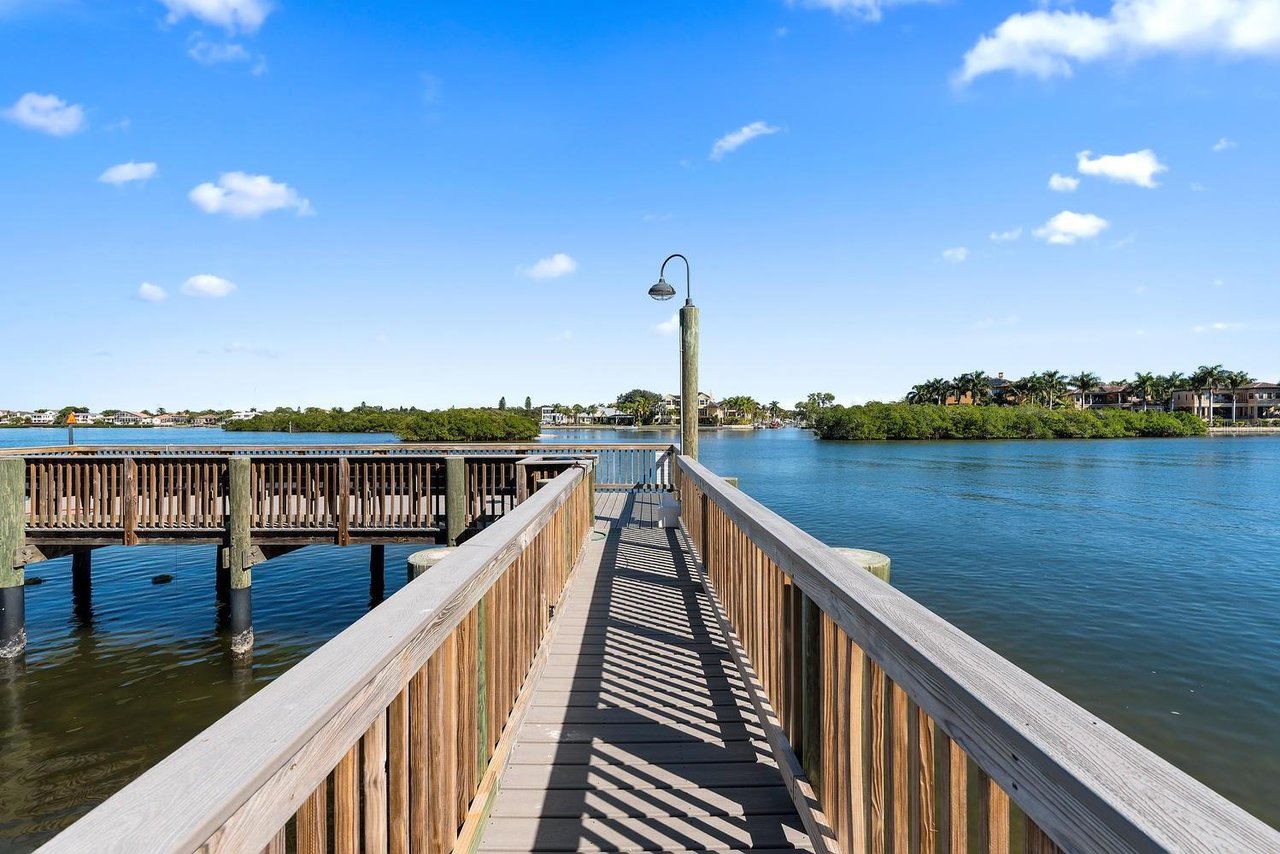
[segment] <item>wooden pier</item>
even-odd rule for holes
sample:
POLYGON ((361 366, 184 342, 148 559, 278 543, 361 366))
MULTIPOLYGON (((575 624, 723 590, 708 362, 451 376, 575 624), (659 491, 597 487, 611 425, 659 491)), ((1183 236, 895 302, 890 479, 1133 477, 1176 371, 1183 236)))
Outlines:
POLYGON ((371 574, 381 578, 383 545, 401 543, 457 544, 497 520, 584 454, 595 463, 602 490, 668 489, 674 453, 670 446, 620 445, 585 450, 572 445, 531 444, 470 446, 406 444, 400 445, 271 447, 64 447, 0 451, 0 554, 16 554, 11 566, 0 567, 0 657, 15 657, 25 648, 23 573, 25 565, 73 554, 78 589, 89 591, 92 550, 103 547, 167 544, 215 544, 221 547, 214 567, 216 600, 221 605, 235 652, 245 652, 252 646, 251 567, 309 544, 371 545, 371 574))
POLYGON ((46 852, 332 852, 795 850, 859 852, 973 852, 1278 851, 1279 834, 686 457, 671 460, 671 488, 598 491, 592 455, 583 456, 423 575, 48 843, 46 852))

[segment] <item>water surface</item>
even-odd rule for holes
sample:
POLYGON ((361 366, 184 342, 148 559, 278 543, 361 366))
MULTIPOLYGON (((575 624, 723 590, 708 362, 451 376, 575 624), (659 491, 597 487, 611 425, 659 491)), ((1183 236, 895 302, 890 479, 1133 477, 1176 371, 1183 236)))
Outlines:
MULTIPOLYGON (((798 430, 703 433, 702 460, 717 472, 739 476, 742 489, 827 543, 876 549, 892 555, 894 584, 1043 680, 1272 824, 1280 824, 1280 480, 1280 437, 1045 442, 823 443, 798 430)), ((254 568, 255 649, 250 664, 233 666, 214 622, 213 546, 152 546, 95 550, 92 613, 78 613, 71 595, 69 558, 28 566, 44 583, 27 589, 29 648, 24 662, 0 678, 0 850, 28 850, 99 802, 366 612, 371 605, 367 547, 310 547, 254 568), (172 574, 170 584, 152 585, 153 575, 172 574)), ((391 435, 225 434, 216 430, 81 430, 77 442, 105 444, 325 444, 395 442, 391 435)), ((674 441, 675 434, 626 431, 563 431, 545 441, 674 441)), ((0 430, 0 446, 62 444, 65 430, 0 430)), ((387 546, 386 596, 404 584, 404 560, 417 546, 387 546)))

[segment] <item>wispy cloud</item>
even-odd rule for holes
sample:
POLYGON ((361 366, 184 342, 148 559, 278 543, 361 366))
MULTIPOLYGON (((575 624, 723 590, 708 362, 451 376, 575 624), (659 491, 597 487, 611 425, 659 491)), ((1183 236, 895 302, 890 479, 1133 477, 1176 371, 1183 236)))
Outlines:
POLYGON ((84 129, 87 125, 84 108, 80 105, 68 103, 55 95, 45 95, 29 92, 19 98, 12 106, 0 113, 6 120, 23 127, 50 135, 60 137, 72 135, 84 129))
POLYGON ((950 263, 960 263, 965 261, 969 255, 969 251, 967 247, 954 247, 943 250, 942 254, 943 258, 950 263))
POLYGON ((271 211, 293 209, 299 217, 314 214, 310 202, 285 183, 277 182, 267 175, 252 175, 241 172, 229 172, 221 175, 217 183, 203 183, 192 189, 189 194, 191 201, 204 212, 212 214, 223 214, 235 218, 257 218, 271 211))
POLYGON ((992 232, 989 236, 993 242, 1011 242, 1019 240, 1023 232, 1023 228, 1020 226, 1013 229, 1001 232, 992 232))
POLYGON ((130 161, 109 167, 98 178, 98 182, 119 186, 134 182, 145 182, 155 175, 158 168, 155 162, 138 162, 130 161))
POLYGON ((643 221, 647 223, 658 222, 663 222, 672 218, 672 213, 666 213, 658 214, 656 213, 648 213, 643 216, 643 221))
POLYGON ((763 121, 756 121, 737 130, 729 133, 716 140, 711 149, 710 159, 714 161, 721 160, 726 154, 731 153, 747 143, 759 137, 775 134, 781 131, 780 127, 770 125, 763 121))
POLYGON ((161 287, 148 282, 142 282, 135 293, 138 299, 149 302, 157 302, 164 301, 167 297, 167 292, 161 287))
POLYGON ((1094 238, 1109 226, 1109 222, 1101 217, 1091 214, 1083 214, 1070 211, 1063 211, 1053 217, 1043 226, 1034 232, 1035 236, 1051 244, 1064 245, 1072 245, 1080 240, 1094 238))
POLYGON ((268 358, 273 359, 279 357, 279 351, 265 346, 252 344, 247 342, 236 340, 224 344, 223 351, 229 354, 243 354, 250 355, 262 358, 268 358))
POLYGON ((1066 176, 1055 173, 1048 179, 1048 187, 1052 190, 1058 192, 1074 192, 1078 187, 1080 183, 1080 179, 1070 176, 1066 176))
POLYGON ((556 253, 550 256, 540 259, 530 267, 522 268, 517 271, 528 277, 537 280, 553 279, 568 275, 576 271, 578 262, 566 253, 556 253))
POLYGON ((1225 137, 1221 137, 1212 147, 1212 151, 1220 153, 1237 147, 1237 143, 1236 142, 1225 137))
POLYGON ((1167 171, 1168 167, 1162 163, 1150 148, 1122 155, 1103 155, 1093 158, 1090 151, 1082 151, 1077 156, 1077 167, 1079 172, 1085 175, 1105 177, 1114 182, 1132 184, 1146 188, 1154 188, 1159 186, 1154 179, 1157 174, 1167 171))
POLYGON ((229 280, 210 274, 199 274, 189 278, 183 283, 181 290, 184 295, 203 298, 224 298, 237 290, 237 286, 229 280))
POLYGON ((839 14, 849 15, 869 21, 877 21, 882 18, 884 10, 889 7, 917 3, 928 3, 941 2, 941 0, 788 0, 790 5, 799 5, 810 8, 826 9, 839 14))
POLYGON ((653 327, 653 331, 660 335, 667 336, 674 335, 679 329, 679 312, 672 314, 668 319, 657 324, 653 327))
POLYGON ((1280 54, 1280 18, 1274 0, 1115 0, 1105 17, 1074 10, 1042 9, 1012 15, 979 40, 966 54, 954 80, 964 86, 983 75, 1006 71, 1043 78, 1070 77, 1076 66, 1112 58, 1138 58, 1166 53, 1208 53, 1231 57, 1280 54))
POLYGON ((1210 324, 1193 326, 1192 331, 1198 334, 1209 332, 1222 332, 1239 330, 1245 328, 1245 324, 1238 322, 1215 322, 1210 324))
POLYGON ((168 10, 167 19, 168 23, 175 23, 185 18, 190 17, 210 25, 221 27, 227 31, 251 33, 259 29, 272 9, 272 4, 263 0, 159 0, 168 10))

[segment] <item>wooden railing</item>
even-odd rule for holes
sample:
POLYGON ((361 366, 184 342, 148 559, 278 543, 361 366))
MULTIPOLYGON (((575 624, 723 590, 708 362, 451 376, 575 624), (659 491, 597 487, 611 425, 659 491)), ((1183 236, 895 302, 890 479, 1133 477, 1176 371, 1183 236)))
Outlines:
POLYGON ((572 466, 507 515, 58 836, 41 849, 48 852, 243 851, 442 852, 473 836, 486 815, 500 763, 495 757, 510 746, 506 722, 539 660, 544 631, 592 525, 592 478, 590 462, 572 466))
POLYGON ((669 490, 674 449, 667 445, 390 445, 339 447, 220 447, 166 448, 90 447, 14 450, 0 454, 23 456, 27 468, 26 534, 29 544, 71 547, 173 541, 220 541, 225 539, 232 497, 228 485, 228 460, 250 458, 249 524, 256 539, 281 544, 373 542, 426 537, 446 529, 451 490, 457 490, 457 519, 448 520, 448 539, 452 542, 463 529, 479 529, 493 523, 533 490, 534 481, 544 482, 575 460, 591 459, 601 474, 598 490, 669 490), (450 475, 449 460, 463 459, 463 468, 450 475))
POLYGON ((868 574, 687 457, 679 457, 677 479, 683 522, 701 557, 710 586, 750 662, 781 733, 801 760, 797 793, 821 804, 829 847, 848 852, 980 852, 1280 851, 1280 834, 1177 769, 901 593, 868 574))

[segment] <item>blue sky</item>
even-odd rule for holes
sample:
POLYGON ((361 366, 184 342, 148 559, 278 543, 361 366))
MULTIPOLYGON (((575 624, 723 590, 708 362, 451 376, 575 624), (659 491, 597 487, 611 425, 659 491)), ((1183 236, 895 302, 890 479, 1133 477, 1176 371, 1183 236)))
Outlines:
POLYGON ((1280 0, 1126 0, 1075 3, 842 1, 706 3, 351 3, 245 0, 0 0, 0 331, 8 344, 0 407, 121 406, 425 405, 603 401, 636 386, 675 391, 678 343, 668 328, 678 301, 658 305, 644 295, 666 253, 688 254, 703 322, 703 389, 791 403, 813 390, 832 390, 841 402, 899 398, 914 381, 968 371, 1094 370, 1106 379, 1217 362, 1279 380, 1280 0))

